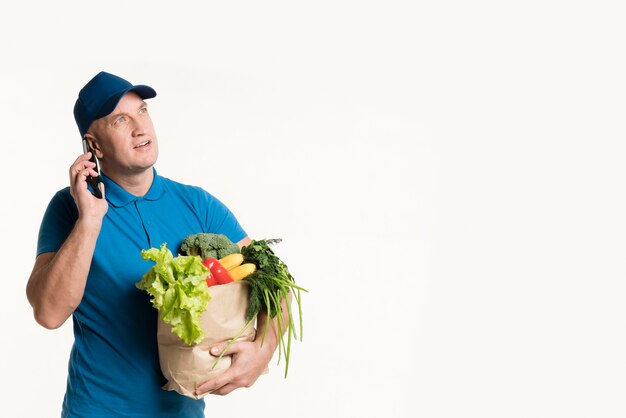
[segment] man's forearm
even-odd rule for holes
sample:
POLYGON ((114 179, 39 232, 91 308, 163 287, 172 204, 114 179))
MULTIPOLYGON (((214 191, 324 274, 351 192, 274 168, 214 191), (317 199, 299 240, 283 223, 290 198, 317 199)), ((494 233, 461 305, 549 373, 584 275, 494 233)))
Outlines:
POLYGON ((101 221, 83 221, 79 219, 67 239, 57 253, 41 254, 37 260, 27 286, 27 297, 33 309, 36 321, 47 329, 59 328, 73 312, 81 302, 84 292, 87 278, 96 243, 101 227, 101 221))

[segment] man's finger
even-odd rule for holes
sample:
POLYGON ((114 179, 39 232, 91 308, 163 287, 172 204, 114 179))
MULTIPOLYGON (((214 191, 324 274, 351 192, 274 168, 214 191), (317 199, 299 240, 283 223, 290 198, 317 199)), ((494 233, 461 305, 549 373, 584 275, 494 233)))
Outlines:
POLYGON ((231 383, 234 379, 234 375, 232 370, 230 367, 214 378, 209 380, 197 387, 196 392, 199 395, 208 392, 212 393, 231 383))
POLYGON ((77 164, 78 163, 82 160, 89 159, 90 155, 89 155, 85 153, 84 154, 80 154, 72 164, 72 166, 77 164))
POLYGON ((102 195, 102 199, 105 200, 106 198, 105 191, 105 187, 104 182, 100 181, 98 185, 98 186, 100 190, 102 195))
POLYGON ((91 168, 87 168, 80 170, 73 179, 74 187, 82 188, 86 189, 86 180, 87 176, 97 177, 98 173, 94 170, 91 168))
POLYGON ((81 163, 82 162, 89 161, 89 160, 91 157, 91 152, 86 152, 88 153, 80 154, 72 164, 71 166, 73 166, 81 163))
POLYGON ((210 393, 210 394, 223 396, 228 394, 238 388, 236 385, 232 384, 228 384, 224 386, 211 392, 210 393))
MULTIPOLYGON (((211 348, 210 353, 212 355, 218 358, 221 354, 222 356, 222 352, 228 345, 228 343, 223 343, 215 345, 211 348)), ((223 355, 231 355, 236 353, 240 351, 237 342, 234 342, 234 343, 230 345, 223 355)))
POLYGON ((215 391, 228 384, 228 381, 224 381, 221 379, 222 375, 221 375, 216 378, 206 382, 201 385, 197 387, 196 392, 197 395, 201 395, 208 392, 211 393, 215 391))
POLYGON ((74 164, 70 167, 70 175, 73 177, 80 174, 83 170, 87 169, 91 169, 93 170, 96 166, 96 164, 88 160, 84 160, 86 161, 79 161, 78 163, 74 164))

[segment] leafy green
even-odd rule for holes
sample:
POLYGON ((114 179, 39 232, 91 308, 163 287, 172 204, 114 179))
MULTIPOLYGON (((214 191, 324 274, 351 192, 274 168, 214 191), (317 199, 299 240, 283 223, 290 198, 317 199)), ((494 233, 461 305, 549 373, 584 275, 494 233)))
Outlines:
MULTIPOLYGON (((263 308, 266 312, 268 320, 276 317, 279 337, 279 361, 283 354, 285 358, 285 377, 287 376, 292 338, 297 338, 292 311, 289 302, 285 303, 288 319, 285 325, 282 300, 288 300, 292 291, 298 307, 300 339, 302 341, 302 315, 300 291, 307 291, 296 285, 293 277, 288 270, 287 266, 274 253, 270 246, 281 241, 279 238, 269 240, 253 240, 249 245, 242 248, 241 252, 244 257, 244 263, 253 262, 257 267, 255 272, 243 279, 249 283, 250 289, 249 304, 245 319, 250 320, 258 315, 263 308), (283 331, 287 332, 287 343, 285 346, 283 331)), ((268 323, 264 329, 266 333, 268 323)))
POLYGON ((210 271, 202 264, 200 256, 180 256, 174 257, 164 242, 159 249, 142 250, 141 255, 144 259, 156 262, 154 266, 142 276, 142 280, 136 284, 136 288, 147 291, 151 298, 152 305, 159 310, 162 320, 172 326, 172 331, 182 340, 189 345, 200 342, 204 336, 200 320, 200 316, 204 311, 211 297, 205 279, 210 271))

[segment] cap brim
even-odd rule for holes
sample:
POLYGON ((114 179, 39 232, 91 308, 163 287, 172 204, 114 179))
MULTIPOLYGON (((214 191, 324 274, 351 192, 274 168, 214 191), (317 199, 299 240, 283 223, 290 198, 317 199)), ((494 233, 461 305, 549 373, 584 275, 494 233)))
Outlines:
POLYGON ((127 92, 131 91, 135 92, 143 99, 147 99, 154 98, 157 94, 155 90, 153 88, 146 85, 137 85, 130 88, 127 92))
POLYGON ((99 119, 108 115, 111 114, 121 99, 126 93, 130 92, 134 92, 138 94, 142 99, 147 99, 155 97, 157 94, 153 88, 146 85, 135 85, 119 92, 115 94, 105 102, 96 114, 94 120, 99 119))

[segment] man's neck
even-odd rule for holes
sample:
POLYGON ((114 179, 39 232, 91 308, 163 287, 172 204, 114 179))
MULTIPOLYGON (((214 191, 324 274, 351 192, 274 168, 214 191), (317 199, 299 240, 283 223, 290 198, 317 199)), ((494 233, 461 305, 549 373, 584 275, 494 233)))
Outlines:
POLYGON ((143 171, 129 175, 127 174, 121 175, 114 172, 111 176, 107 171, 106 175, 117 184, 130 194, 141 197, 148 193, 154 179, 154 172, 152 168, 143 171))

